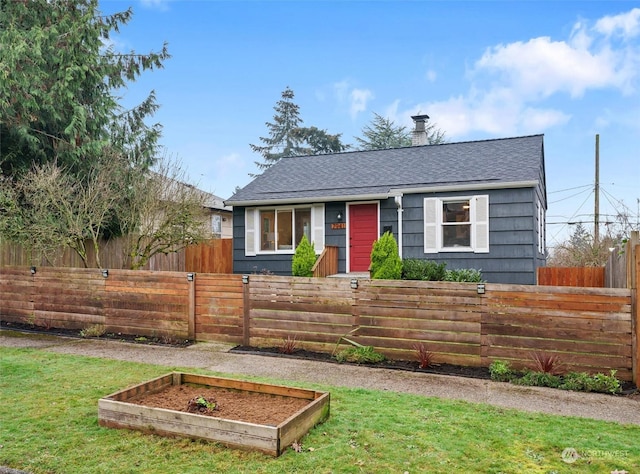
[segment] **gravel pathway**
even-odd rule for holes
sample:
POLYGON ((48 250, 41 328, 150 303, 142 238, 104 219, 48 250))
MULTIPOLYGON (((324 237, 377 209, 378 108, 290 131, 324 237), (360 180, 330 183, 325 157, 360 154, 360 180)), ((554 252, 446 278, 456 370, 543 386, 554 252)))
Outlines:
POLYGON ((640 395, 629 397, 567 391, 537 387, 524 387, 492 381, 398 370, 382 369, 315 361, 228 352, 233 345, 220 343, 200 343, 184 348, 160 346, 147 346, 110 340, 96 340, 37 335, 18 334, 3 329, 0 333, 0 346, 7 347, 33 348, 52 352, 131 361, 174 367, 182 369, 197 368, 219 373, 268 377, 286 381, 299 381, 336 386, 384 390, 488 404, 504 408, 566 416, 582 417, 628 424, 640 425, 640 395))

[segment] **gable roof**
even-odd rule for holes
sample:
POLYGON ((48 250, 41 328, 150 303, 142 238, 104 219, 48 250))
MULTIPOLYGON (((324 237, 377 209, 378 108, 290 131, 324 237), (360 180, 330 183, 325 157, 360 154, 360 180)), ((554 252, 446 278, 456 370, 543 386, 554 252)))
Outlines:
POLYGON ((392 149, 282 158, 224 203, 236 206, 279 203, 316 202, 387 197, 394 194, 442 190, 493 188, 521 186, 533 187, 544 180, 544 167, 543 134, 521 137, 406 147, 392 149))
POLYGON ((203 206, 212 210, 232 212, 232 208, 226 205, 222 198, 209 192, 203 190, 191 184, 163 175, 152 170, 148 170, 149 176, 152 179, 160 180, 163 187, 163 199, 167 200, 171 200, 171 195, 174 190, 178 189, 183 192, 190 191, 202 199, 203 206))

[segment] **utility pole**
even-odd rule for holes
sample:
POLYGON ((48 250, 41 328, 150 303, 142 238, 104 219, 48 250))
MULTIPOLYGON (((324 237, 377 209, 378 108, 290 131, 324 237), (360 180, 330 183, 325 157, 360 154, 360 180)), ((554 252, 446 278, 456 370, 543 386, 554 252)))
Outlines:
POLYGON ((594 215, 594 244, 597 246, 599 242, 599 134, 596 134, 595 139, 595 192, 594 215))

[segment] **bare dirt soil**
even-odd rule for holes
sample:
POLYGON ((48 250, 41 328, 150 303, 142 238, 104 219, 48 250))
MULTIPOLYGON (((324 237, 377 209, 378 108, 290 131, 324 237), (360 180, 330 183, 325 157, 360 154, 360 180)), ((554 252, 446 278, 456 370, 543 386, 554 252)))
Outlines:
POLYGON ((276 426, 281 423, 307 405, 310 401, 303 399, 213 387, 207 387, 184 384, 168 387, 160 391, 141 394, 127 400, 127 402, 154 408, 161 408, 194 413, 207 416, 271 426, 276 426), (194 407, 199 397, 203 398, 211 404, 215 404, 214 408, 210 409, 194 407))

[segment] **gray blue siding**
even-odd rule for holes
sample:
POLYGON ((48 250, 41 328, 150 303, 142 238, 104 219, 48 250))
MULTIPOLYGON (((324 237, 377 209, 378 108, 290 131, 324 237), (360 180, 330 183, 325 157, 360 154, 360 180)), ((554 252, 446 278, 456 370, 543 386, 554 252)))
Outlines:
MULTIPOLYGON (((446 263, 448 269, 476 268, 481 271, 484 279, 490 283, 535 284, 537 268, 545 263, 545 256, 538 251, 538 222, 536 202, 544 194, 533 188, 518 188, 512 189, 465 192, 456 192, 404 195, 403 200, 402 258, 426 259, 446 263), (489 196, 489 253, 457 252, 447 252, 432 254, 424 254, 424 199, 428 197, 446 197, 467 196, 485 194, 489 196)), ((234 210, 234 273, 258 273, 266 271, 281 275, 291 275, 291 255, 259 255, 246 257, 244 247, 244 208, 237 206, 234 210)), ((339 247, 339 272, 346 272, 346 229, 332 229, 331 224, 337 222, 337 215, 339 211, 345 215, 347 203, 331 202, 325 204, 325 245, 339 247)), ((380 228, 382 233, 386 227, 390 227, 394 236, 398 242, 398 216, 396 204, 393 198, 380 201, 380 228)))

